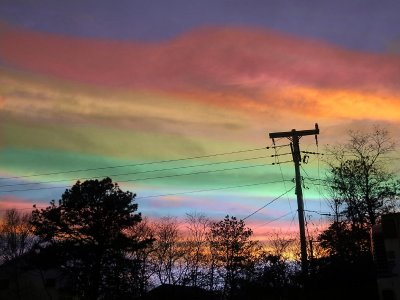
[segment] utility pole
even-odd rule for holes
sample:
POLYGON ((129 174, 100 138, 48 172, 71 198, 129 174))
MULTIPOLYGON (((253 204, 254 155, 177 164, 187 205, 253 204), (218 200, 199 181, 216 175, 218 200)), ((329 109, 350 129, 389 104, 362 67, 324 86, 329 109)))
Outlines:
POLYGON ((315 129, 309 130, 305 130, 297 131, 294 129, 288 132, 280 132, 270 133, 269 136, 275 144, 274 138, 288 138, 291 142, 290 144, 291 148, 292 156, 295 168, 295 174, 296 190, 298 210, 299 227, 300 235, 301 257, 302 273, 307 277, 308 273, 307 246, 305 228, 304 209, 302 189, 300 172, 301 156, 299 141, 301 137, 309 135, 315 135, 315 139, 317 144, 318 144, 317 136, 319 133, 318 123, 315 124, 315 129))

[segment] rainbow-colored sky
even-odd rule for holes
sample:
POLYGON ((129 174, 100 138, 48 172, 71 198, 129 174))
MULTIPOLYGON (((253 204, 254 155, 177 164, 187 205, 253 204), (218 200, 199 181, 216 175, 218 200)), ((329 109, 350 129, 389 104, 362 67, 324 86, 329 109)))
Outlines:
MULTIPOLYGON (((30 208, 33 203, 43 207, 52 199, 58 199, 64 190, 78 179, 109 175, 124 188, 136 192, 140 211, 146 216, 183 216, 189 212, 203 212, 212 218, 221 218, 227 214, 245 217, 293 187, 294 172, 292 163, 272 165, 276 153, 280 162, 291 161, 290 148, 262 149, 272 144, 268 132, 312 129, 317 121, 321 130, 318 149, 313 136, 301 139, 302 150, 324 152, 324 145, 343 142, 349 129, 363 129, 375 124, 384 125, 396 136, 400 127, 400 2, 385 0, 292 1, 288 0, 241 1, 229 0, 114 1, 108 0, 62 1, 3 0, 0 4, 0 142, 0 211, 10 207, 30 208)), ((248 224, 261 230, 295 227, 296 200, 293 190, 247 219, 248 224)), ((326 211, 321 187, 306 181, 305 197, 307 210, 326 211)), ((317 179, 325 174, 324 163, 315 154, 302 169, 303 177, 317 179)), ((309 212, 308 220, 320 222, 320 215, 309 212)), ((278 140, 276 145, 286 145, 288 140, 278 140)))

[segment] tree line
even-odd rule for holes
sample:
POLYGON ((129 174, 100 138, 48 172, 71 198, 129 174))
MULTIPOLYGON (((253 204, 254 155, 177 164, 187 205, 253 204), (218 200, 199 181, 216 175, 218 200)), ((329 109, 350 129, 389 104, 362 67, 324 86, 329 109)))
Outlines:
MULTIPOLYGON (((246 226, 244 222, 232 216, 227 216, 221 221, 212 221, 203 214, 197 213, 187 214, 183 224, 177 218, 167 217, 152 221, 136 213, 137 205, 131 205, 129 199, 135 197, 129 192, 123 192, 109 177, 102 180, 90 180, 76 184, 64 193, 58 204, 53 201, 46 209, 35 209, 31 215, 19 213, 16 209, 7 210, 1 229, 2 262, 15 261, 26 256, 34 268, 43 269, 57 267, 74 276, 74 280, 71 284, 71 295, 79 299, 104 299, 131 298, 143 296, 152 288, 163 284, 195 287, 199 287, 215 293, 216 297, 223 299, 239 297, 247 282, 255 282, 267 276, 277 289, 289 284, 290 278, 297 271, 296 267, 285 262, 284 253, 291 241, 284 245, 284 240, 267 251, 261 243, 252 239, 252 230, 246 226)), ((17 269, 13 280, 19 280, 18 273, 22 271, 17 269)))
MULTIPOLYGON (((328 172, 324 184, 332 215, 329 226, 318 234, 315 245, 323 254, 310 260, 310 274, 302 276, 298 259, 287 259, 285 253, 298 242, 278 235, 271 237, 268 247, 253 238, 253 231, 241 220, 228 215, 221 220, 211 220, 201 213, 187 213, 183 226, 176 218, 166 217, 155 220, 142 217, 134 200, 135 194, 123 191, 110 178, 78 182, 65 191, 58 202, 53 200, 46 209, 34 209, 31 214, 23 214, 14 209, 7 211, 0 227, 0 257, 2 265, 14 263, 13 279, 17 282, 26 266, 40 270, 57 268, 70 275, 69 295, 75 299, 145 299, 147 292, 153 288, 162 285, 185 286, 207 290, 216 299, 242 299, 247 296, 253 299, 319 299, 323 293, 326 299, 352 299, 357 298, 376 299, 376 273, 372 259, 369 232, 372 226, 378 222, 382 214, 398 211, 399 190, 400 184, 394 173, 388 168, 384 156, 394 150, 395 145, 387 130, 376 127, 372 132, 350 132, 348 142, 328 149, 331 158, 327 160, 328 172)), ((18 299, 23 299, 21 291, 15 291, 18 299)))

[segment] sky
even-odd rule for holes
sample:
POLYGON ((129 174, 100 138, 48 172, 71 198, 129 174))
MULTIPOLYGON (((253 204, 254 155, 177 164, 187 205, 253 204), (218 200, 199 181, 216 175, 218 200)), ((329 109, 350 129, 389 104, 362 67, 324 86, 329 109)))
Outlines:
MULTIPOLYGON (((269 132, 311 129, 318 123, 320 128, 317 147, 314 136, 301 138, 301 150, 324 153, 326 146, 345 142, 347 130, 367 130, 376 123, 387 128, 396 136, 400 124, 400 1, 350 0, 329 1, 259 0, 148 1, 108 0, 66 1, 0 0, 0 211, 14 206, 29 211, 33 204, 45 206, 53 199, 59 199, 64 190, 79 180, 109 176, 124 189, 135 192, 140 213, 148 217, 176 216, 183 219, 186 213, 198 212, 219 220, 227 214, 243 218, 258 234, 270 230, 290 231, 296 229, 296 202, 293 186, 294 170, 287 139, 278 139, 273 147, 269 132)), ((309 223, 323 226, 324 220, 319 213, 326 212, 326 192, 314 182, 327 174, 322 155, 311 154, 302 165, 306 213, 309 223)), ((393 167, 398 168, 398 160, 393 160, 393 167)))

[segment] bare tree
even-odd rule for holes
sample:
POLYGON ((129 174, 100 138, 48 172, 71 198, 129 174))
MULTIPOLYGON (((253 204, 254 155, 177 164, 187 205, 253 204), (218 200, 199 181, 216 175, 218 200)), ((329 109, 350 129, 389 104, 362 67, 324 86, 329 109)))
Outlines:
POLYGON ((389 153, 395 149, 395 142, 390 136, 388 130, 375 126, 371 132, 349 131, 349 141, 345 144, 327 148, 331 157, 327 162, 329 169, 328 179, 327 177, 329 193, 331 197, 330 204, 335 216, 335 221, 339 221, 344 217, 351 222, 353 226, 361 227, 374 225, 381 214, 396 209, 396 202, 398 195, 397 189, 399 184, 394 175, 389 169, 383 156, 389 153))
POLYGON ((165 217, 154 223, 154 231, 155 237, 154 250, 152 253, 152 267, 158 279, 160 284, 172 284, 174 285, 182 283, 182 279, 186 276, 187 269, 184 257, 185 249, 185 243, 183 242, 183 238, 179 230, 179 224, 176 218, 169 217, 165 217))
POLYGON ((188 231, 186 238, 186 247, 185 260, 186 258, 188 272, 187 277, 188 284, 194 286, 203 286, 204 282, 205 273, 207 268, 208 255, 207 242, 207 235, 210 228, 211 221, 203 214, 195 213, 188 214, 186 216, 186 222, 188 231))
POLYGON ((263 282, 276 290, 283 298, 285 288, 293 284, 292 280, 299 268, 300 259, 301 257, 300 244, 298 236, 292 233, 285 233, 278 231, 274 231, 268 237, 268 242, 263 252, 259 255, 257 272, 258 280, 263 282))
POLYGON ((35 237, 32 233, 32 227, 30 223, 31 218, 29 214, 24 214, 17 211, 17 209, 10 209, 5 211, 4 217, 0 226, 0 263, 11 262, 11 270, 12 274, 10 274, 15 285, 15 292, 18 299, 21 299, 22 295, 21 296, 22 291, 20 274, 23 264, 22 257, 33 248, 35 241, 35 237))
POLYGON ((35 240, 35 238, 32 232, 32 226, 30 223, 31 214, 23 214, 19 212, 15 209, 10 209, 5 212, 3 221, 0 227, 0 238, 1 258, 2 262, 11 260, 16 259, 29 251, 33 247, 35 240))
POLYGON ((141 296, 145 294, 151 286, 151 278, 154 274, 151 265, 151 256, 154 251, 154 247, 155 235, 154 228, 150 222, 147 218, 143 218, 141 222, 136 224, 128 229, 128 233, 129 237, 139 242, 149 241, 147 247, 134 251, 129 251, 127 254, 130 259, 134 261, 132 273, 132 280, 131 284, 135 286, 134 290, 137 291, 138 295, 141 296))
POLYGON ((290 236, 286 235, 285 235, 281 232, 273 232, 269 235, 268 248, 270 253, 280 259, 284 260, 290 252, 293 256, 293 246, 296 241, 296 239, 290 236))
POLYGON ((344 144, 328 148, 329 154, 327 184, 330 198, 329 203, 334 214, 333 223, 320 236, 321 244, 331 255, 342 257, 358 256, 363 253, 369 255, 370 251, 369 230, 379 219, 382 214, 394 211, 398 208, 400 182, 390 170, 385 157, 395 149, 395 142, 386 129, 376 126, 370 132, 350 131, 348 141, 344 144))

